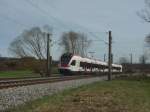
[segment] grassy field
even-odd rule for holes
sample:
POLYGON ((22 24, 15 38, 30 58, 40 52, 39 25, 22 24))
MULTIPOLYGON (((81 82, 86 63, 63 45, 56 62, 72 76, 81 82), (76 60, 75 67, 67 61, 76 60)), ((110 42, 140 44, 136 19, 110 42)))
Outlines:
POLYGON ((11 78, 9 77, 13 78, 24 77, 30 77, 39 76, 41 75, 35 74, 31 71, 27 70, 21 70, 19 71, 0 71, 0 78, 11 78))
MULTIPOLYGON (((34 71, 26 70, 19 70, 17 71, 0 71, 0 78, 14 78, 27 77, 40 77, 40 74, 36 73, 32 72, 34 71)), ((57 73, 58 74, 59 74, 58 69, 57 67, 53 67, 52 69, 52 73, 55 77, 57 73)))
POLYGON ((125 78, 121 79, 114 80, 110 82, 104 81, 106 82, 99 82, 89 85, 83 86, 79 88, 74 89, 66 90, 61 93, 50 96, 46 96, 41 99, 36 100, 28 103, 12 110, 9 112, 150 112, 150 79, 148 78, 128 78, 124 79, 125 78))

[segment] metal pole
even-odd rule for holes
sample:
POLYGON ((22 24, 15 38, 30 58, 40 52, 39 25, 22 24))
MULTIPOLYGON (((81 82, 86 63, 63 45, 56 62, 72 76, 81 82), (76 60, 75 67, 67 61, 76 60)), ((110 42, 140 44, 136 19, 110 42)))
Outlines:
MULTIPOLYGON (((94 56, 93 54, 96 53, 92 51, 88 53, 92 54, 91 55, 92 60, 94 56)), ((91 64, 91 73, 92 71, 92 62, 91 64)))
POLYGON ((104 63, 106 60, 106 54, 104 54, 104 63))
POLYGON ((50 40, 50 34, 48 32, 47 37, 47 75, 49 78, 50 74, 50 42, 49 44, 50 40))
POLYGON ((132 57, 133 57, 131 52, 130 57, 130 61, 131 65, 133 62, 132 61, 132 57))
POLYGON ((111 31, 109 31, 109 41, 108 54, 108 81, 112 80, 111 79, 112 71, 112 40, 111 31))

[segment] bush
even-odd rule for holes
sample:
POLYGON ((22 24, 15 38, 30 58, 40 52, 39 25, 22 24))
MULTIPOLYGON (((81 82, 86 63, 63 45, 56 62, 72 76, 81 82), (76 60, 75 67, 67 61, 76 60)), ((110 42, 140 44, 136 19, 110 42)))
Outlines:
POLYGON ((42 60, 44 61, 37 60, 34 64, 34 66, 32 68, 35 73, 39 73, 41 76, 45 76, 43 75, 46 74, 46 61, 42 60))

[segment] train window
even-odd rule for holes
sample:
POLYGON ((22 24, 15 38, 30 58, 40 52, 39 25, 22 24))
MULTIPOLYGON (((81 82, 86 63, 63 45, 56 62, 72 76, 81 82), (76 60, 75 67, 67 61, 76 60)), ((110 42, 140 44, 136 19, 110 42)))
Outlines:
POLYGON ((70 61, 72 57, 72 55, 70 54, 65 54, 61 56, 61 64, 68 64, 70 61))
POLYGON ((85 66, 84 62, 80 62, 80 67, 84 67, 85 66))
POLYGON ((71 63, 72 66, 75 66, 76 65, 76 61, 74 59, 71 63))
POLYGON ((80 67, 82 67, 82 62, 80 62, 80 67))
POLYGON ((62 64, 68 64, 70 60, 69 58, 62 58, 61 61, 62 64))

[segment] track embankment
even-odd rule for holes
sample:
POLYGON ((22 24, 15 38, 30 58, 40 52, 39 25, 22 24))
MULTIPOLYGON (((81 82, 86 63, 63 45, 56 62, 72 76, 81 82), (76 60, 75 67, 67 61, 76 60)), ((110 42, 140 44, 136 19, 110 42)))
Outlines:
POLYGON ((75 79, 71 78, 68 77, 69 80, 62 80, 56 81, 56 80, 50 83, 49 82, 45 83, 34 84, 22 86, 20 86, 4 89, 0 89, 0 111, 3 111, 9 108, 12 108, 21 104, 23 104, 32 100, 33 100, 43 97, 41 96, 50 95, 56 93, 65 89, 74 88, 78 87, 82 85, 89 84, 94 82, 106 80, 108 78, 105 76, 97 76, 93 77, 85 77, 79 78, 79 77, 75 79))

